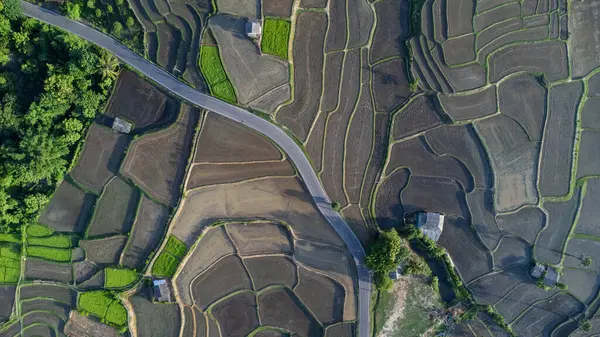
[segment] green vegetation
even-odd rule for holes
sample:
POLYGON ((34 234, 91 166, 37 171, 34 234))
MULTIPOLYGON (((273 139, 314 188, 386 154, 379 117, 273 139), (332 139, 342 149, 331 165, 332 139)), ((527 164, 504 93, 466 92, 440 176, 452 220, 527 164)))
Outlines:
POLYGON ((6 244, 4 245, 0 245, 0 283, 18 283, 20 276, 20 252, 17 246, 13 245, 6 244))
POLYGON ((591 257, 587 256, 582 259, 582 265, 586 267, 590 267, 593 263, 593 261, 591 257))
POLYGON ((101 319, 102 322, 110 324, 114 326, 121 327, 125 325, 127 321, 127 314, 126 310, 119 300, 114 297, 109 291, 92 291, 90 292, 85 292, 80 295, 78 301, 78 307, 81 312, 85 314, 91 314, 101 319))
POLYGON ((26 232, 29 238, 30 237, 46 237, 50 236, 55 232, 50 228, 37 224, 34 224, 27 226, 26 232))
POLYGON ((23 12, 19 0, 4 0, 0 1, 0 12, 9 20, 15 20, 22 16, 23 12))
POLYGON ((264 22, 263 34, 261 42, 261 48, 264 53, 274 55, 286 60, 288 59, 288 44, 291 26, 290 22, 282 19, 266 18, 264 22))
POLYGON ((201 47, 199 65, 201 71, 208 83, 212 95, 216 97, 232 103, 237 102, 236 94, 232 85, 228 78, 228 77, 221 61, 218 47, 205 45, 201 47))
POLYGON ((181 259, 185 254, 187 250, 187 246, 181 241, 171 234, 168 239, 164 249, 157 258, 152 268, 152 275, 160 277, 169 277, 173 276, 181 259))
POLYGON ((15 234, 6 234, 0 233, 0 242, 16 243, 20 243, 21 242, 21 238, 19 235, 15 234))
POLYGON ((0 149, 0 233, 19 233, 24 225, 34 223, 41 209, 45 206, 56 187, 70 167, 88 126, 97 114, 112 86, 113 80, 100 75, 102 51, 79 38, 66 32, 53 28, 33 19, 18 17, 20 10, 17 2, 3 0, 0 12, 0 149))
POLYGON ((26 249, 26 255, 28 256, 40 258, 53 261, 60 262, 71 262, 71 249, 62 249, 50 247, 34 246, 28 246, 26 249))
POLYGON ((109 268, 105 268, 105 281, 104 288, 124 288, 131 285, 138 280, 138 275, 136 271, 129 269, 109 268))
POLYGON ((426 1, 424 0, 411 0, 410 3, 410 31, 409 36, 404 41, 408 41, 412 38, 418 36, 421 32, 421 12, 424 5, 426 1))
POLYGON ((398 261, 397 258, 402 250, 402 241, 398 234, 395 230, 390 230, 381 232, 375 243, 367 248, 366 266, 373 271, 374 275, 373 279, 377 289, 381 290, 386 289, 390 289, 392 285, 391 279, 389 277, 389 273, 396 269, 398 265, 398 261))
MULTIPOLYGON (((135 18, 134 13, 127 2, 119 0, 115 2, 104 0, 76 0, 64 2, 61 8, 64 14, 70 18, 75 20, 84 19, 103 32, 112 34, 127 46, 139 53, 143 53, 144 48, 143 33, 143 29, 140 24, 135 18)), ((40 1, 49 1, 47 0, 37 0, 40 1)))
POLYGON ((558 282, 556 285, 556 287, 562 290, 568 290, 568 285, 564 284, 565 283, 558 282))
POLYGON ((588 319, 584 319, 579 322, 579 325, 583 331, 587 332, 591 332, 593 327, 591 323, 588 319))
POLYGON ((47 237, 27 237, 27 245, 38 246, 42 246, 58 248, 72 248, 73 238, 69 235, 55 235, 47 237))
POLYGON ((334 211, 339 212, 341 210, 341 206, 339 202, 340 201, 335 201, 331 203, 331 206, 334 211))

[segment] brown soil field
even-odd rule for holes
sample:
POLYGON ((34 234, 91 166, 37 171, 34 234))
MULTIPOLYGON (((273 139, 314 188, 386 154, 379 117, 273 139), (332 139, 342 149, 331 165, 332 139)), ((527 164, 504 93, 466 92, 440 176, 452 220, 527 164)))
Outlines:
POLYGON ((150 288, 142 288, 138 293, 128 299, 133 309, 133 313, 128 313, 135 316, 135 328, 138 337, 165 336, 178 336, 179 334, 181 323, 180 311, 177 304, 155 303, 151 302, 151 292, 150 288))
POLYGON ((259 314, 261 318, 261 322, 266 325, 282 328, 291 331, 295 332, 301 336, 312 337, 322 336, 322 327, 313 319, 309 313, 304 311, 299 305, 299 300, 294 296, 292 292, 284 288, 275 288, 267 291, 259 295, 259 314))
POLYGON ((374 115, 371 96, 368 84, 363 84, 357 107, 352 115, 348 132, 346 139, 346 149, 344 177, 345 189, 347 191, 350 203, 357 204, 360 200, 363 178, 366 171, 371 154, 374 131, 374 115))
POLYGON ((282 256, 265 256, 263 257, 259 257, 245 258, 244 261, 251 278, 252 278, 255 290, 258 291, 270 285, 277 284, 286 286, 292 288, 298 283, 297 276, 297 266, 290 258, 282 256))
POLYGON ((325 0, 301 0, 300 3, 300 7, 303 8, 323 8, 327 6, 327 1, 325 0))
POLYGON ((407 167, 413 175, 428 177, 442 178, 459 182, 463 190, 470 191, 474 188, 473 178, 469 172, 461 163, 454 158, 446 156, 438 156, 430 152, 430 148, 424 138, 420 137, 403 141, 399 143, 395 143, 390 150, 390 157, 385 174, 389 174, 397 168, 407 167))
POLYGON ((63 181, 58 188, 47 205, 42 212, 39 219, 40 223, 47 225, 56 231, 63 232, 79 232, 83 231, 89 219, 90 213, 95 201, 95 197, 80 190, 69 182, 63 181))
POLYGON ((52 298, 59 301, 63 303, 69 304, 73 307, 76 306, 77 297, 77 293, 66 286, 56 284, 44 283, 37 283, 35 284, 29 284, 21 286, 20 291, 20 300, 28 299, 32 298, 45 297, 52 298))
POLYGON ((401 199, 404 209, 405 214, 423 210, 435 210, 444 214, 453 214, 465 218, 469 218, 469 213, 466 206, 465 195, 459 184, 450 180, 441 178, 423 177, 412 175, 408 184, 401 194, 401 199))
POLYGON ((98 268, 90 261, 84 261, 78 262, 73 264, 73 272, 75 279, 75 284, 79 284, 89 279, 98 272, 98 268))
POLYGON ((144 265, 146 259, 159 243, 165 229, 169 215, 168 209, 143 195, 136 219, 126 247, 121 258, 121 264, 129 268, 140 270, 144 265))
POLYGON ((86 291, 95 290, 99 290, 104 288, 105 280, 105 272, 104 270, 100 270, 93 275, 93 276, 81 283, 77 284, 77 289, 80 290, 86 291))
POLYGON ((525 207, 515 213, 498 216, 497 219, 498 224, 501 229, 509 234, 522 238, 530 243, 534 243, 538 233, 544 226, 546 221, 546 214, 536 207, 525 207))
POLYGON ((225 230, 224 225, 211 229, 199 239, 198 243, 191 251, 188 257, 184 259, 184 265, 180 269, 180 273, 176 274, 174 278, 174 284, 178 291, 182 302, 187 305, 193 305, 192 296, 189 289, 189 285, 196 276, 203 272, 220 259, 228 255, 235 253, 235 249, 225 230))
POLYGON ((471 214, 471 223, 477 234, 489 251, 493 251, 497 246, 504 233, 499 227, 496 218, 496 212, 494 211, 493 198, 493 191, 485 189, 477 189, 466 195, 467 205, 471 214))
POLYGON ((193 280, 190 286, 194 304, 202 310, 206 310, 212 303, 224 296, 239 290, 251 290, 252 286, 251 281, 245 268, 240 258, 236 256, 228 256, 215 265, 210 268, 193 280))
POLYGON ((392 135, 395 140, 402 139, 441 125, 441 121, 439 114, 432 98, 424 95, 423 96, 419 96, 410 101, 402 110, 395 115, 394 119, 392 135))
POLYGON ((121 336, 114 328, 104 324, 98 322, 94 320, 90 317, 81 315, 76 311, 71 311, 68 322, 65 326, 64 331, 66 335, 71 337, 90 336, 116 337, 121 336))
POLYGON ((262 330, 255 335, 255 337, 286 337, 289 336, 285 333, 277 331, 271 330, 262 330))
POLYGON ((145 135, 133 142, 124 161, 122 169, 123 174, 129 177, 145 191, 169 207, 175 207, 179 198, 181 185, 185 174, 185 170, 192 146, 195 129, 198 124, 199 113, 189 105, 184 105, 177 121, 166 129, 145 135))
POLYGON ((82 240, 79 244, 86 252, 87 259, 97 264, 114 264, 118 263, 122 251, 127 241, 128 237, 119 235, 100 239, 90 240, 82 240))
POLYGON ((297 178, 270 178, 254 181, 232 184, 204 187, 188 192, 183 204, 174 219, 171 233, 189 245, 193 242, 205 226, 219 219, 257 218, 262 219, 268 218, 283 221, 291 226, 296 236, 303 237, 319 242, 323 242, 343 247, 343 243, 337 234, 322 217, 314 205, 312 199, 297 178))
POLYGON ((540 141, 542 138, 542 134, 544 126, 544 119, 546 112, 547 89, 540 83, 540 78, 529 75, 522 75, 509 78, 498 86, 499 102, 499 108, 502 114, 509 116, 520 124, 525 129, 528 136, 531 141, 540 141))
POLYGON ((380 185, 377 191, 375 206, 376 219, 379 226, 385 229, 393 228, 404 221, 404 209, 400 201, 400 196, 402 191, 408 183, 410 172, 406 169, 400 169, 387 176, 380 185))
POLYGON ((325 129, 326 121, 327 117, 325 113, 320 113, 318 116, 313 128, 306 142, 305 148, 316 172, 322 172, 322 159, 324 143, 325 129))
POLYGON ((70 310, 71 309, 69 305, 54 301, 45 299, 30 299, 32 300, 20 301, 21 313, 26 313, 34 311, 46 311, 51 313, 66 321, 68 317, 70 310))
POLYGON ((330 112, 334 110, 338 104, 340 89, 340 83, 343 71, 343 63, 345 55, 346 55, 344 51, 338 51, 327 54, 326 56, 324 68, 324 84, 320 107, 322 112, 330 112))
POLYGON ((458 159, 468 170, 474 181, 475 188, 480 188, 491 187, 493 180, 491 170, 485 150, 479 138, 474 130, 471 126, 445 126, 428 131, 425 135, 426 142, 431 148, 433 152, 439 156, 447 155, 458 159))
POLYGON ((206 318, 203 313, 199 312, 196 308, 193 308, 194 318, 195 332, 196 330, 195 337, 209 336, 207 333, 207 322, 206 318))
POLYGON ((500 313, 504 315, 507 322, 510 323, 532 304, 539 300, 548 298, 556 294, 556 290, 550 291, 549 292, 542 289, 533 284, 524 283, 515 287, 503 298, 497 302, 494 306, 500 313))
POLYGON ((62 283, 67 283, 69 284, 73 282, 73 277, 71 267, 71 265, 66 263, 56 263, 28 257, 25 264, 25 278, 31 280, 37 280, 54 281, 62 283))
POLYGON ((22 330, 22 336, 54 336, 55 332, 55 330, 51 327, 46 325, 36 324, 33 324, 29 325, 23 325, 22 330))
POLYGON ((486 305, 495 303, 501 299, 516 286, 522 283, 526 283, 530 281, 529 275, 521 267, 513 267, 505 270, 490 274, 476 280, 468 284, 469 290, 473 293, 474 297, 478 304, 486 305))
POLYGON ((346 47, 348 36, 347 20, 346 13, 347 1, 343 0, 331 0, 328 8, 329 16, 329 24, 324 52, 328 53, 335 50, 341 50, 346 47))
POLYGON ((209 113, 206 117, 205 121, 199 136, 194 161, 196 163, 201 163, 205 162, 212 163, 237 162, 274 161, 283 159, 283 154, 267 138, 247 128, 241 124, 218 115, 209 113))
POLYGON ((491 272, 492 268, 492 260, 484 246, 480 242, 471 228, 468 221, 461 218, 451 217, 447 217, 445 222, 444 229, 440 238, 438 244, 446 249, 452 258, 452 260, 458 269, 461 276, 465 282, 469 282, 478 277, 491 272))
POLYGON ((16 286, 12 285, 2 285, 0 288, 0 323, 6 321, 11 316, 15 297, 16 286))
POLYGON ((133 123, 133 132, 142 132, 150 128, 154 128, 174 121, 177 115, 178 103, 149 82, 141 78, 132 71, 126 69, 121 72, 114 90, 106 109, 106 115, 112 118, 117 117, 121 117, 133 123))
POLYGON ((285 17, 290 17, 294 0, 262 0, 262 7, 263 15, 268 16, 285 17))
POLYGON ((360 204, 362 208, 368 207, 371 203, 372 195, 375 184, 388 151, 387 147, 389 138, 388 130, 389 118, 388 114, 376 114, 375 119, 375 132, 373 149, 370 161, 365 174, 365 179, 362 190, 360 204))
POLYGON ((297 262, 307 267, 312 268, 324 273, 338 282, 343 286, 345 291, 344 320, 352 320, 356 319, 356 314, 357 306, 355 293, 357 285, 355 280, 357 279, 355 266, 353 260, 346 252, 334 247, 328 246, 300 240, 296 242, 295 254, 297 262), (316 250, 320 253, 315 254, 316 250))
POLYGON ((305 140, 319 107, 319 99, 322 89, 322 73, 324 57, 323 50, 325 35, 327 28, 327 17, 325 13, 311 12, 303 12, 298 15, 296 22, 293 53, 294 67, 294 100, 291 104, 280 109, 276 116, 277 120, 287 127, 301 140, 305 140))
POLYGON ((115 234, 126 234, 130 230, 138 203, 139 194, 138 189, 132 187, 126 182, 119 177, 115 177, 107 185, 102 195, 97 203, 94 215, 86 233, 86 237, 90 238, 115 234))
POLYGON ((513 265, 520 265, 526 268, 530 262, 531 255, 530 257, 531 246, 526 242, 516 238, 508 237, 504 237, 498 246, 496 250, 492 253, 494 269, 504 269, 513 265))
POLYGON ((152 60, 163 68, 170 72, 173 72, 177 61, 178 48, 182 40, 181 32, 177 30, 174 26, 166 22, 162 22, 157 24, 158 49, 156 55, 156 59, 152 60))
POLYGON ((244 337, 259 326, 259 320, 257 314, 257 309, 256 298, 254 294, 250 292, 245 292, 234 296, 223 301, 217 304, 211 309, 211 313, 219 323, 221 335, 231 337, 244 337))
POLYGON ((404 56, 406 52, 403 42, 406 36, 409 32, 409 3, 404 1, 385 0, 375 4, 375 9, 378 23, 373 38, 373 43, 370 52, 370 59, 371 63, 393 56, 404 56))
POLYGON ((366 223, 364 219, 359 205, 355 204, 351 204, 342 211, 342 214, 346 222, 353 232, 361 242, 365 247, 369 242, 373 234, 373 227, 366 223))
POLYGON ((103 126, 93 123, 90 127, 76 166, 70 173, 74 180, 81 184, 92 191, 99 194, 102 190, 104 186, 118 171, 121 160, 130 141, 130 137, 103 126))
POLYGON ((355 335, 355 324, 353 323, 343 323, 339 324, 333 325, 327 328, 325 337, 354 337, 355 335))
POLYGON ((188 336, 193 337, 195 336, 194 329, 194 320, 192 308, 185 306, 184 306, 182 310, 183 310, 183 315, 182 319, 183 321, 183 325, 180 332, 182 336, 188 336))
POLYGON ((189 174, 186 186, 186 189, 191 189, 203 186, 226 183, 238 182, 246 180, 264 177, 283 176, 291 177, 296 174, 294 168, 288 160, 283 161, 265 162, 256 162, 240 164, 235 163, 229 164, 194 164, 189 174))
POLYGON ((406 101, 410 94, 407 71, 404 59, 397 58, 375 65, 372 70, 373 74, 373 92, 376 110, 379 112, 390 112, 394 110, 406 101))
POLYGON ((342 76, 342 86, 340 92, 340 101, 336 110, 329 115, 327 122, 326 136, 325 137, 323 170, 320 175, 321 180, 325 189, 332 200, 339 201, 342 207, 348 203, 343 186, 343 174, 344 162, 346 129, 348 125, 359 95, 360 85, 360 52, 357 48, 356 50, 348 52, 344 61, 344 72, 342 76))
POLYGON ((215 320, 209 317, 208 320, 208 331, 209 329, 208 337, 222 337, 219 332, 218 327, 218 325, 215 320))
POLYGON ((496 86, 492 85, 484 89, 474 92, 462 93, 454 95, 439 95, 438 98, 443 109, 454 121, 468 120, 482 117, 496 113, 497 109, 497 97, 496 86))
POLYGON ((242 256, 249 255, 278 254, 291 254, 292 250, 291 233, 282 225, 274 223, 260 223, 238 224, 234 223, 226 225, 227 232, 235 245, 237 249, 237 253, 242 256))
POLYGON ((299 284, 294 290, 297 295, 301 300, 323 325, 341 321, 343 317, 344 309, 344 300, 345 292, 343 287, 337 282, 327 277, 304 268, 299 268, 299 284))

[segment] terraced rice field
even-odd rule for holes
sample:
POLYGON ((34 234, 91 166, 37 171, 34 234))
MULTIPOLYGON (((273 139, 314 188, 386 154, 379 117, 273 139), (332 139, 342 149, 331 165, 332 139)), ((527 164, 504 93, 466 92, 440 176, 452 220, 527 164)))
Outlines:
MULTIPOLYGON (((598 75, 597 52, 590 47, 592 38, 599 36, 598 20, 590 18, 600 13, 599 2, 529 1, 441 1, 425 0, 422 10, 419 31, 411 33, 409 43, 412 57, 409 77, 418 88, 407 101, 392 109, 390 130, 391 138, 383 168, 375 190, 374 217, 380 226, 387 228, 401 225, 409 213, 424 210, 445 213, 446 219, 438 244, 444 247, 477 303, 493 306, 517 336, 568 336, 582 331, 574 317, 594 318, 597 306, 586 307, 599 299, 599 271, 595 262, 600 234, 594 223, 599 195, 597 151, 597 119, 598 75), (557 281, 565 284, 547 291, 536 286, 536 279, 528 274, 534 261, 564 270, 557 281)), ((494 331, 482 316, 456 326, 453 336, 506 336, 506 332, 494 331)), ((393 44, 377 44, 377 37, 387 29, 376 27, 370 60, 378 60, 376 48, 385 55, 393 44)), ((330 184, 328 192, 346 202, 340 187, 330 184)), ((391 15, 377 12, 386 3, 382 0, 375 5, 377 19, 391 15)))

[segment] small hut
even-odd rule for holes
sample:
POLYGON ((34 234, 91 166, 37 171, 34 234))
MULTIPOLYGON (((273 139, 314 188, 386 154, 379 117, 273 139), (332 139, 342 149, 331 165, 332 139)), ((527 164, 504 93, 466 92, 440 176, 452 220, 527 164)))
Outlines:
POLYGON ((168 282, 164 279, 156 279, 158 280, 153 280, 153 294, 155 301, 162 302, 171 302, 171 290, 168 282))
POLYGON ((426 236, 435 242, 437 242, 439 239, 443 230, 444 220, 445 216, 443 214, 431 212, 422 212, 417 214, 416 225, 419 230, 426 236))
POLYGON ((127 134, 130 133, 130 132, 132 128, 132 124, 129 122, 121 118, 117 117, 116 117, 113 122, 112 129, 118 132, 127 134))
POLYGON ((260 21, 255 19, 248 19, 245 25, 245 30, 246 34, 249 38, 256 39, 260 39, 262 33, 262 29, 260 21))

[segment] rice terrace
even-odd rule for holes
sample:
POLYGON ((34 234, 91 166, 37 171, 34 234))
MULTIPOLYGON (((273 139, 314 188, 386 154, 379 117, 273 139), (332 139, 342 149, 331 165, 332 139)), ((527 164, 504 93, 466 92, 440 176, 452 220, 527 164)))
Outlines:
POLYGON ((600 33, 600 0, 0 0, 0 337, 400 337, 433 336, 462 337, 600 337, 600 33))

